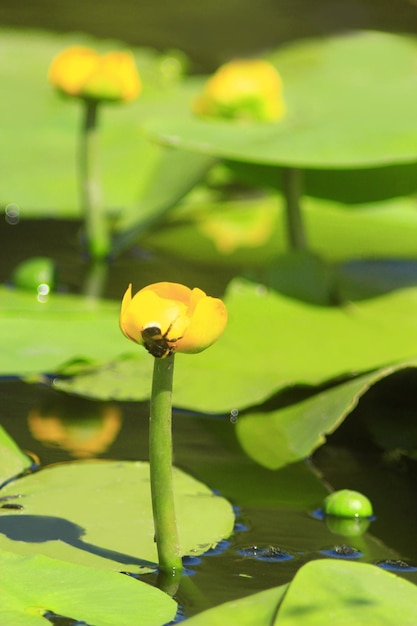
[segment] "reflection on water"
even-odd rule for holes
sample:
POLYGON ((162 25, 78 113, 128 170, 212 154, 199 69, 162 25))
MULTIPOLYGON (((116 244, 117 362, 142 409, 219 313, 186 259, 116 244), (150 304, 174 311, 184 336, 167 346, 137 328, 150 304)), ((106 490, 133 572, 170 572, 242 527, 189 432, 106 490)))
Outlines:
POLYGON ((53 396, 53 399, 48 399, 30 410, 27 417, 29 431, 33 437, 47 447, 58 447, 65 450, 72 456, 76 458, 83 458, 94 457, 105 452, 113 442, 119 433, 122 422, 121 409, 114 404, 94 402, 80 398, 63 396, 53 396))

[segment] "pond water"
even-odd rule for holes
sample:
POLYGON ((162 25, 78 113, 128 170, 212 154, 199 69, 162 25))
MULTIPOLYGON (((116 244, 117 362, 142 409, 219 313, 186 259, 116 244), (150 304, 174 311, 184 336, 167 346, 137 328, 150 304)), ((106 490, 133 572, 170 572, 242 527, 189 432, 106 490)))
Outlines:
MULTIPOLYGON (((280 471, 268 471, 250 460, 240 448, 234 433, 235 424, 231 415, 215 416, 196 415, 177 410, 174 416, 174 463, 229 499, 236 508, 236 532, 212 552, 187 564, 191 576, 185 578, 176 596, 187 616, 219 603, 288 582, 305 562, 319 558, 355 558, 367 562, 402 560, 413 566, 417 563, 416 525, 417 521, 416 474, 414 463, 401 455, 401 441, 390 456, 371 443, 364 424, 371 428, 373 419, 365 420, 364 415, 404 421, 413 410, 412 391, 416 379, 406 373, 392 378, 395 391, 378 386, 312 460, 294 464, 280 471), (373 502, 376 517, 366 535, 348 537, 314 516, 327 492, 327 485, 336 488, 352 488, 364 492, 373 502), (387 407, 389 394, 404 399, 402 406, 387 407), (346 545, 355 552, 346 552, 346 545)), ((0 382, 0 423, 21 447, 37 457, 42 465, 76 459, 95 458, 134 460, 148 458, 148 403, 119 403, 115 405, 68 397, 52 388, 50 383, 33 385, 9 378, 0 382), (54 417, 54 426, 45 429, 39 416, 54 417), (113 427, 109 428, 107 414, 113 414, 113 427)), ((0 272, 1 282, 7 282, 16 263, 34 254, 47 255, 55 260, 61 289, 76 292, 82 287, 86 265, 78 250, 78 224, 49 220, 12 225, 3 222, 0 228, 4 260, 0 272)), ((111 266, 105 295, 119 300, 127 280, 137 275, 145 283, 167 278, 201 286, 211 292, 221 295, 230 277, 206 267, 186 267, 140 250, 134 250, 111 266)), ((401 571, 401 575, 417 584, 417 571, 401 571)))
POLYGON ((389 0, 353 0, 347 3, 342 0, 318 0, 312 4, 309 0, 256 0, 211 0, 202 4, 189 0, 149 2, 144 0, 106 0, 99 5, 93 0, 76 0, 60 2, 58 12, 55 0, 24 0, 17 3, 12 0, 3 0, 0 7, 0 19, 3 26, 39 28, 61 32, 84 31, 99 37, 116 38, 136 46, 150 46, 163 51, 178 49, 190 56, 196 69, 212 70, 219 64, 233 56, 255 54, 296 38, 315 36, 354 29, 385 30, 393 32, 417 33, 417 8, 414 0, 398 0, 394 3, 389 0))

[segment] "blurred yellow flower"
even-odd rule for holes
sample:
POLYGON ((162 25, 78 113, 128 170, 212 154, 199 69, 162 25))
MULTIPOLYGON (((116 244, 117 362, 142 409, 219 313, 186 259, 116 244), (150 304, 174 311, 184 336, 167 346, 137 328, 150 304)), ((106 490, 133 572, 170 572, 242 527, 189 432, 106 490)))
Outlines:
POLYGON ((193 103, 193 111, 199 116, 266 122, 272 122, 281 119, 285 114, 286 109, 282 91, 282 82, 278 73, 272 64, 263 60, 235 60, 221 66, 207 82, 202 92, 193 103))
POLYGON ((85 99, 102 100, 113 102, 128 102, 137 98, 141 90, 141 83, 133 56, 129 51, 110 51, 101 55, 91 48, 80 46, 72 46, 60 52, 53 60, 48 71, 48 79, 51 84, 66 95, 85 99))
POLYGON ((153 357, 162 358, 167 357, 175 352, 196 353, 205 349, 214 343, 220 336, 224 330, 227 320, 227 311, 225 305, 220 299, 207 296, 202 290, 197 288, 191 289, 181 284, 168 282, 161 282, 152 284, 142 289, 132 297, 132 285, 129 286, 123 298, 120 316, 120 327, 124 334, 131 340, 143 345, 153 357))

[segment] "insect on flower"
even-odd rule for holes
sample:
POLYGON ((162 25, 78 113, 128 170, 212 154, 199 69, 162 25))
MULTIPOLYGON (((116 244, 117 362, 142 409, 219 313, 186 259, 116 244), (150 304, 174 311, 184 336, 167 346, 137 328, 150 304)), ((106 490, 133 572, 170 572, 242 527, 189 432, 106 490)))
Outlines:
POLYGON ((144 346, 151 355, 157 358, 164 358, 173 354, 175 350, 175 344, 181 337, 168 339, 168 335, 173 325, 173 321, 168 327, 168 328, 164 334, 162 334, 160 326, 155 322, 151 322, 142 330, 141 334, 144 346))
POLYGON ((165 358, 178 352, 191 354, 201 352, 213 344, 223 332, 227 321, 227 309, 220 299, 208 296, 199 288, 191 289, 179 283, 161 282, 146 286, 133 295, 130 284, 123 297, 119 320, 120 327, 125 336, 136 343, 144 346, 151 355, 157 358, 165 358))

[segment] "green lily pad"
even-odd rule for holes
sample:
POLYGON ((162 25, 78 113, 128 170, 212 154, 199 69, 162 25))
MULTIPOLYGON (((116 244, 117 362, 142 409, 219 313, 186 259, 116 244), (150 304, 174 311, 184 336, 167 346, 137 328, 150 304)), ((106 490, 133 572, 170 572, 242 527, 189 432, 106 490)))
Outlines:
POLYGON ((3 550, 0 555, 0 583, 2 590, 2 600, 0 608, 0 623, 16 626, 42 626, 46 624, 43 614, 51 611, 56 614, 69 617, 99 626, 130 626, 134 623, 138 626, 161 626, 174 618, 178 606, 167 594, 145 583, 123 575, 64 562, 39 555, 23 557, 3 550))
MULTIPOLYGON (((221 412, 256 405, 286 386, 297 384, 317 385, 339 376, 350 376, 415 358, 417 354, 417 289, 411 288, 342 307, 318 307, 287 298, 256 284, 237 280, 231 284, 225 299, 229 312, 229 322, 225 333, 215 345, 199 355, 177 355, 174 400, 177 406, 211 412, 221 412)), ((0 296, 3 305, 0 337, 3 347, 0 363, 0 373, 27 376, 35 374, 65 372, 65 363, 78 358, 80 376, 56 384, 69 392, 88 397, 143 400, 149 397, 153 359, 140 347, 125 339, 118 328, 119 304, 112 302, 92 302, 76 296, 53 295, 43 304, 29 294, 3 289, 0 296)))
MULTIPOLYGON (((417 356, 417 289, 407 289, 343 307, 324 307, 311 305, 284 297, 257 284, 236 280, 231 283, 225 299, 229 314, 229 321, 225 332, 216 344, 201 354, 192 356, 178 354, 174 385, 174 401, 177 406, 208 412, 225 412, 259 404, 278 391, 295 384, 318 385, 340 376, 350 376, 383 367, 387 364, 410 360, 417 356)), ((67 381, 57 382, 57 386, 71 393, 104 399, 143 399, 149 395, 151 363, 143 357, 143 350, 138 346, 138 357, 117 362, 67 381)))
MULTIPOLYGON (((17 499, 22 508, 18 513, 6 509, 0 515, 0 549, 23 555, 41 554, 78 564, 119 571, 142 572, 155 570, 157 562, 157 552, 155 543, 149 477, 149 464, 144 462, 75 462, 48 467, 6 485, 1 492, 3 496, 17 499)), ((173 475, 177 519, 182 555, 201 554, 232 533, 234 522, 233 508, 226 500, 216 495, 205 485, 175 467, 173 475)))
POLYGON ((365 624, 372 626, 414 626, 417 620, 417 590, 416 586, 373 565, 343 561, 317 560, 306 564, 300 569, 290 584, 264 591, 245 598, 229 602, 204 612, 187 620, 190 626, 213 626, 238 623, 244 626, 298 626, 316 626, 320 624, 337 624, 337 626, 354 626, 365 624))
POLYGON ((3 347, 0 359, 0 374, 12 374, 29 375, 41 372, 45 373, 57 371, 60 366, 67 361, 80 358, 89 361, 104 361, 126 352, 126 343, 118 327, 119 303, 102 301, 93 301, 82 297, 56 294, 49 296, 45 302, 38 301, 37 294, 4 287, 0 287, 0 336, 3 347), (106 341, 98 341, 99 336, 106 337, 106 341), (92 334, 92 327, 97 334, 92 334))
MULTIPOLYGON (((323 168, 317 169, 307 168, 302 171, 302 183, 303 193, 309 196, 333 200, 342 203, 350 204, 378 202, 391 198, 408 196, 416 192, 417 163, 408 163, 364 168, 363 169, 323 168)), ((268 165, 238 161, 233 162, 229 161, 228 166, 235 176, 245 184, 263 188, 274 188, 282 191, 282 171, 275 165, 268 165)))
POLYGON ((11 437, 7 433, 0 425, 0 485, 31 467, 32 463, 31 459, 27 455, 23 453, 11 437))
MULTIPOLYGON (((179 115, 172 114, 172 106, 167 102, 165 116, 154 116, 145 122, 148 132, 167 144, 233 160, 307 168, 357 168, 398 163, 411 163, 417 160, 417 130, 413 103, 417 96, 415 73, 416 40, 409 37, 373 32, 361 32, 354 34, 296 42, 282 48, 271 57, 282 76, 288 112, 283 120, 274 124, 245 124, 214 120, 199 119, 190 112, 179 115)), ((201 89, 201 84, 196 83, 195 94, 201 89)))
POLYGON ((270 626, 273 622, 278 607, 284 597, 289 585, 283 585, 279 587, 259 592, 237 600, 228 602, 203 612, 187 620, 190 626, 223 626, 226 624, 239 624, 239 626, 270 626))
POLYGON ((334 432, 372 385, 397 371, 406 367, 417 367, 417 361, 408 364, 404 363, 364 375, 316 394, 306 400, 269 412, 250 412, 239 419, 236 426, 236 434, 245 452, 259 464, 270 469, 276 469, 309 456, 320 446, 325 443, 326 435, 334 432))
POLYGON ((288 590, 280 607, 274 624, 278 626, 299 626, 301 614, 304 626, 311 626, 330 621, 339 626, 354 626, 365 623, 369 626, 411 626, 417 622, 417 587, 411 583, 370 564, 338 561, 319 560, 307 564, 297 573, 288 590))

